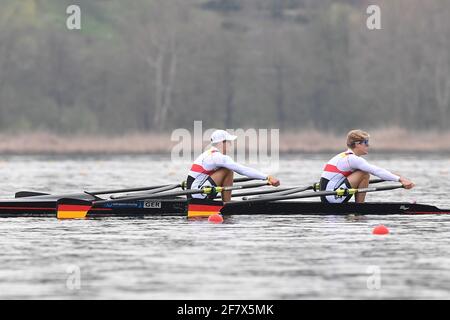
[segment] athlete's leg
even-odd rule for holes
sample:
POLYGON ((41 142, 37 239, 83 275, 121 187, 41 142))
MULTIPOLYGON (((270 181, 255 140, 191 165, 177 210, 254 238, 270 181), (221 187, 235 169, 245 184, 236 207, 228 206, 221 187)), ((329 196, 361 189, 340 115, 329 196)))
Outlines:
MULTIPOLYGON (((357 170, 347 177, 347 179, 352 187, 358 189, 363 188, 367 188, 369 185, 370 175, 369 173, 358 170, 357 170)), ((355 195, 355 199, 356 203, 364 203, 366 195, 366 193, 358 193, 355 195)))
MULTIPOLYGON (((232 186, 233 184, 233 180, 234 172, 231 170, 225 168, 221 168, 213 173, 210 177, 213 179, 217 186, 223 186, 221 187, 232 186)), ((231 191, 223 191, 222 194, 222 200, 225 202, 229 202, 231 199, 231 191)))

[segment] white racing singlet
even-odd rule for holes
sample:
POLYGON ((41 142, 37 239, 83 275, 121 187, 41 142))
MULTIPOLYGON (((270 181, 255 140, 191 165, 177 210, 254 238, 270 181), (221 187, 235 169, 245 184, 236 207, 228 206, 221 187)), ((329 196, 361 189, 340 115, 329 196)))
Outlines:
MULTIPOLYGON (((230 157, 221 153, 217 148, 211 147, 210 149, 202 153, 194 162, 190 169, 188 176, 188 189, 199 189, 208 186, 213 186, 214 182, 210 177, 214 172, 221 168, 226 168, 239 174, 250 178, 264 180, 268 178, 268 175, 252 168, 247 167, 237 163, 230 157)), ((205 194, 193 194, 192 197, 203 199, 207 197, 205 194)))
MULTIPOLYGON (((387 170, 370 164, 363 158, 356 155, 350 149, 345 152, 339 154, 334 157, 325 165, 324 170, 321 176, 321 190, 333 191, 339 188, 345 189, 350 187, 347 178, 348 176, 357 170, 363 171, 378 177, 379 178, 388 181, 399 181, 400 177, 392 173, 387 170)), ((342 197, 331 195, 333 196, 326 196, 326 201, 330 203, 339 203, 348 201, 349 197, 342 197)))

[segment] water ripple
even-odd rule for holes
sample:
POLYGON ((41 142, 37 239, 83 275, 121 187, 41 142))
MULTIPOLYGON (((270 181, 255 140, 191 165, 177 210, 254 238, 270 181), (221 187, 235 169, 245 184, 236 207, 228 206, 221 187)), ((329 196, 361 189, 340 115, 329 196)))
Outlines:
MULTIPOLYGON (((58 221, 46 218, 6 218, 0 220, 0 298, 5 299, 216 299, 359 299, 401 298, 450 299, 450 220, 448 216, 380 216, 363 217, 307 216, 227 216, 223 225, 215 225, 202 221, 188 221, 182 217, 149 217, 141 219, 110 218, 91 220, 58 221), (370 231, 378 224, 385 224, 392 232, 386 236, 373 236, 370 231)), ((163 173, 168 170, 174 173, 170 181, 184 178, 185 166, 167 163, 158 157, 134 156, 74 159, 55 157, 5 157, 1 159, 3 183, 0 192, 5 195, 24 189, 54 192, 166 183, 163 173)), ((448 158, 436 156, 380 158, 372 157, 380 165, 399 169, 418 183, 418 187, 410 192, 404 190, 370 195, 372 201, 417 201, 448 207, 449 180, 441 178, 441 171, 448 167, 448 158)), ((279 175, 285 185, 300 185, 315 181, 326 157, 315 156, 290 156, 282 162, 279 175)))

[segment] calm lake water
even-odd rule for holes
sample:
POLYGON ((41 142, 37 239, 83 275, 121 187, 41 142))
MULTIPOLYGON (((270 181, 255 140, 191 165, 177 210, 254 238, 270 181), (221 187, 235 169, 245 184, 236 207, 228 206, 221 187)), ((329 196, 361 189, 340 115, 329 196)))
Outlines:
MULTIPOLYGON (((216 225, 203 221, 189 221, 181 217, 148 217, 144 219, 107 218, 92 220, 59 220, 48 218, 0 218, 0 299, 314 299, 398 299, 450 299, 450 216, 376 216, 358 217, 274 216, 241 216, 227 217, 222 225, 216 225), (370 231, 378 224, 385 224, 392 232, 385 236, 373 236, 370 231)), ((19 190, 31 190, 56 193, 109 188, 134 187, 180 181, 185 178, 186 165, 175 164, 160 156, 48 157, 36 156, 2 156, 0 160, 1 198, 10 197, 19 190)), ((410 191, 400 190, 368 194, 368 201, 414 201, 450 208, 450 155, 427 154, 418 156, 398 154, 369 156, 374 163, 400 172, 414 180, 418 187, 410 191)), ((330 155, 283 155, 278 175, 284 186, 302 186, 317 180, 324 163, 330 155)))

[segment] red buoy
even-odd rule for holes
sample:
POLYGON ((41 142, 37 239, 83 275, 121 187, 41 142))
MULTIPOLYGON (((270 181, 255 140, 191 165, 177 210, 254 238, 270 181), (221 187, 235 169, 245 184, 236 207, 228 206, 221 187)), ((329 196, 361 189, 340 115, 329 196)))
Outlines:
POLYGON ((389 232, 388 228, 383 225, 380 225, 376 226, 373 230, 373 234, 378 235, 384 235, 389 233, 389 232))
POLYGON ((218 224, 223 222, 223 218, 222 215, 218 214, 212 214, 214 215, 210 215, 208 219, 209 222, 218 224))

